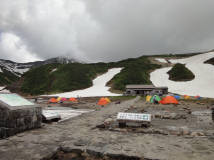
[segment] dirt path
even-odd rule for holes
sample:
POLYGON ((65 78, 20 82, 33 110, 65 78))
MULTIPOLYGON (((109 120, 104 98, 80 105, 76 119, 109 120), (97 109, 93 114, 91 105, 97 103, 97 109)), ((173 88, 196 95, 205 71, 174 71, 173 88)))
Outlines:
POLYGON ((187 138, 176 136, 170 136, 146 134, 123 132, 113 132, 106 130, 102 131, 94 127, 100 124, 106 119, 113 117, 120 111, 124 111, 134 104, 143 105, 138 98, 121 103, 118 105, 111 105, 98 111, 88 113, 78 117, 73 118, 73 119, 59 124, 47 125, 43 128, 22 133, 4 140, 0 140, 0 160, 33 160, 49 158, 60 149, 65 152, 71 152, 75 150, 81 150, 93 154, 116 155, 123 155, 139 157, 152 160, 156 159, 183 160, 211 160, 214 156, 214 139, 209 139, 205 137, 187 138))

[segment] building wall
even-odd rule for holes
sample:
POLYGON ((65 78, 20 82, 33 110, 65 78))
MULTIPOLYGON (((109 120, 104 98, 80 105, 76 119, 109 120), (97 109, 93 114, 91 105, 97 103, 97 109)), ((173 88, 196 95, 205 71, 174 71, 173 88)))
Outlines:
POLYGON ((142 89, 126 89, 126 93, 124 94, 129 95, 142 95, 157 94, 167 94, 168 93, 168 89, 155 89, 151 90, 145 89, 146 90, 142 89))

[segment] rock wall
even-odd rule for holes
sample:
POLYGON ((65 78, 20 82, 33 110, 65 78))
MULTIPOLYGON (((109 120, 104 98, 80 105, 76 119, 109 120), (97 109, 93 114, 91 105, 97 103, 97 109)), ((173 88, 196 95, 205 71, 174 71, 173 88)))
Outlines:
POLYGON ((15 133, 23 132, 23 131, 35 128, 40 128, 41 126, 42 118, 41 114, 42 112, 40 107, 32 107, 27 109, 23 109, 11 110, 1 109, 0 114, 0 138, 5 138, 17 134, 15 133))

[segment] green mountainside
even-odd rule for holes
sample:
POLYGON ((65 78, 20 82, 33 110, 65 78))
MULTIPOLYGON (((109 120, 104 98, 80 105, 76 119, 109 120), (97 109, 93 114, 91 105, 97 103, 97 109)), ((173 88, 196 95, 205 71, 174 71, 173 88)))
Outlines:
POLYGON ((23 75, 24 81, 21 87, 21 92, 33 95, 45 94, 54 93, 64 92, 87 88, 92 85, 92 80, 97 76, 106 72, 108 69, 118 67, 123 67, 122 71, 113 78, 108 84, 111 85, 112 89, 117 90, 124 90, 126 84, 151 84, 149 76, 149 72, 157 68, 162 67, 156 64, 151 64, 150 60, 144 56, 142 57, 129 59, 117 62, 105 63, 82 64, 80 63, 60 64, 54 63, 56 64, 49 64, 34 68, 27 72, 23 75))
POLYGON ((193 73, 187 68, 186 68, 184 64, 182 64, 178 63, 174 65, 171 70, 167 72, 169 75, 169 79, 175 81, 189 81, 194 79, 195 77, 193 73))
POLYGON ((1 69, 2 72, 0 72, 0 86, 3 86, 13 83, 13 82, 18 80, 20 78, 18 76, 7 70, 1 69))
POLYGON ((34 95, 49 93, 54 93, 70 91, 86 88, 92 85, 92 81, 96 76, 97 74, 101 74, 107 71, 107 65, 103 63, 93 64, 84 64, 76 63, 64 64, 60 64, 54 63, 56 64, 49 64, 34 68, 27 72, 23 75, 24 79, 24 81, 21 87, 21 91, 25 93, 28 93, 34 95))
POLYGON ((154 64, 151 63, 148 57, 144 56, 142 56, 142 57, 130 59, 125 60, 109 64, 113 67, 124 67, 122 71, 113 78, 109 83, 111 83, 112 88, 116 90, 120 90, 124 91, 127 84, 151 84, 150 77, 149 73, 153 70, 154 70, 161 67, 160 65, 154 64))
MULTIPOLYGON (((121 67, 123 68, 121 72, 113 77, 106 85, 110 86, 112 91, 124 91, 127 84, 151 84, 150 77, 150 72, 163 66, 154 63, 152 59, 159 57, 186 57, 201 53, 192 53, 190 54, 175 55, 171 54, 163 55, 143 56, 136 58, 131 58, 123 60, 117 62, 103 63, 93 63, 89 64, 81 63, 73 62, 75 63, 62 63, 55 61, 38 65, 32 65, 31 69, 23 74, 21 78, 18 77, 5 71, 4 74, 0 74, 0 86, 2 85, 9 84, 8 88, 14 89, 15 88, 14 92, 33 95, 50 94, 72 91, 87 88, 92 86, 92 80, 97 76, 106 72, 108 69, 113 68, 121 67)), ((170 79, 176 81, 183 81, 192 80, 194 77, 193 73, 186 68, 185 65, 180 64, 176 64, 168 73, 170 75, 170 79)))

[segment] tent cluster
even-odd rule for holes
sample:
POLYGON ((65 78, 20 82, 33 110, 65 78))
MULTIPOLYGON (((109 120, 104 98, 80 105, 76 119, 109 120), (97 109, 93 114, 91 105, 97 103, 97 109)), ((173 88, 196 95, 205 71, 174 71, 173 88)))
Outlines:
POLYGON ((190 96, 186 95, 184 95, 184 99, 190 99, 190 96))
POLYGON ((194 97, 199 100, 203 98, 198 95, 194 97))
POLYGON ((178 104, 178 101, 175 97, 171 96, 167 96, 161 99, 158 95, 154 95, 152 96, 148 95, 147 97, 146 95, 146 101, 149 102, 159 104, 178 104))
POLYGON ((97 105, 104 106, 110 103, 111 102, 109 98, 105 98, 103 97, 101 98, 100 98, 97 104, 97 105))
MULTIPOLYGON (((154 96, 148 95, 146 97, 146 102, 149 102, 159 104, 178 104, 178 100, 182 99, 181 98, 181 96, 179 95, 169 95, 165 97, 162 98, 162 99, 157 95, 152 95, 154 96)), ((183 99, 190 99, 191 97, 187 95, 185 95, 184 94, 183 99)), ((195 99, 199 100, 202 98, 198 95, 194 97, 195 99)))
POLYGON ((187 100, 188 99, 194 99, 199 100, 203 98, 201 97, 198 95, 197 95, 193 97, 187 96, 189 95, 185 95, 182 97, 185 97, 183 98, 187 100))
POLYGON ((58 103, 67 101, 72 102, 77 102, 77 99, 72 97, 70 98, 59 97, 57 98, 53 98, 49 99, 49 101, 47 102, 52 103, 58 103))

